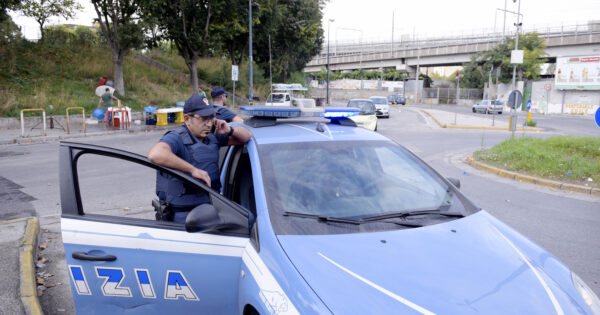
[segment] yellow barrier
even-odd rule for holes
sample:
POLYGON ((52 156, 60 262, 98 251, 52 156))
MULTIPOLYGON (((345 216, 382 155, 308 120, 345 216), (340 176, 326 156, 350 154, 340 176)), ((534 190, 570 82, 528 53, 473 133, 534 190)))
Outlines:
POLYGON ((84 134, 86 133, 85 113, 85 109, 82 107, 67 107, 66 110, 66 117, 67 129, 67 133, 70 134, 70 130, 69 113, 70 110, 82 110, 82 126, 84 134))
POLYGON ((166 126, 168 125, 167 118, 167 113, 161 113, 157 112, 156 115, 157 119, 156 126, 166 126))
POLYGON ((46 117, 45 110, 41 108, 36 108, 32 109, 22 109, 20 112, 20 116, 21 128, 22 132, 21 136, 24 137, 24 117, 23 113, 26 112, 33 112, 40 111, 42 112, 43 130, 43 134, 41 135, 45 136, 46 134, 46 117))
POLYGON ((176 112, 176 118, 174 122, 177 123, 183 123, 184 121, 184 116, 183 111, 179 112, 176 112))

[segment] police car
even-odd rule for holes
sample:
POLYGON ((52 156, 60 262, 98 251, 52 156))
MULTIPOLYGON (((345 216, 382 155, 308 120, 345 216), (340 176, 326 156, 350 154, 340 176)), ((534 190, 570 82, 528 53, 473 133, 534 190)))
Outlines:
POLYGON ((68 142, 60 143, 61 226, 68 271, 76 310, 82 314, 188 314, 436 314, 600 314, 599 300, 586 284, 554 256, 478 207, 459 191, 460 182, 442 176, 402 146, 381 135, 356 126, 348 117, 358 113, 352 108, 325 110, 318 114, 326 118, 302 118, 303 112, 298 108, 246 107, 242 112, 250 117, 244 123, 254 136, 245 146, 224 147, 220 155, 222 189, 216 192, 187 174, 151 163, 146 157, 112 148, 68 142), (184 224, 155 220, 150 203, 156 172, 164 172, 208 193, 212 202, 193 209, 184 224), (94 188, 83 176, 105 176, 109 173, 119 176, 114 185, 94 188), (129 175, 132 169, 149 170, 141 177, 129 175), (93 165, 102 165, 102 171, 84 165, 86 159, 93 165), (126 198, 114 197, 124 190, 128 193, 126 198), (140 206, 129 206, 137 200, 143 201, 140 206), (147 188, 149 196, 138 193, 147 188), (93 192, 84 198, 85 190, 93 192))

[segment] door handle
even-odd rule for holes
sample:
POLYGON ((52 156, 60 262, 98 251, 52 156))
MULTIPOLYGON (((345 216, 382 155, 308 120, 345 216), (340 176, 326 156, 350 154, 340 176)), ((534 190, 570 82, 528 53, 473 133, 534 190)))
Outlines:
POLYGON ((88 254, 83 252, 74 252, 71 256, 75 259, 93 261, 114 261, 118 258, 116 256, 112 255, 97 256, 88 254))

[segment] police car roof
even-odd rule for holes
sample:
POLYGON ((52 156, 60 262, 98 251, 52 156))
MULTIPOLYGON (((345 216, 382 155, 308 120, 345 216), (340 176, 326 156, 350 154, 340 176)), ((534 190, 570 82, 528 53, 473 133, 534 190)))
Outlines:
POLYGON ((326 119, 315 120, 289 119, 280 119, 274 126, 255 128, 247 125, 243 125, 252 132, 257 145, 279 143, 305 142, 326 141, 350 141, 371 140, 380 141, 389 139, 379 134, 360 127, 345 126, 331 123, 326 119), (320 123, 323 131, 317 130, 320 123))

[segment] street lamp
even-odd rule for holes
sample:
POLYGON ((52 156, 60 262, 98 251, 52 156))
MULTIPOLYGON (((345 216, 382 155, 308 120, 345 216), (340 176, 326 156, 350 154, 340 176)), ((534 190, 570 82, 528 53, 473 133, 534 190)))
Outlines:
POLYGON ((327 105, 330 105, 329 92, 330 71, 330 57, 329 50, 330 26, 330 22, 334 22, 334 19, 328 19, 328 26, 327 30, 328 34, 327 47, 327 78, 326 97, 326 101, 327 105))

